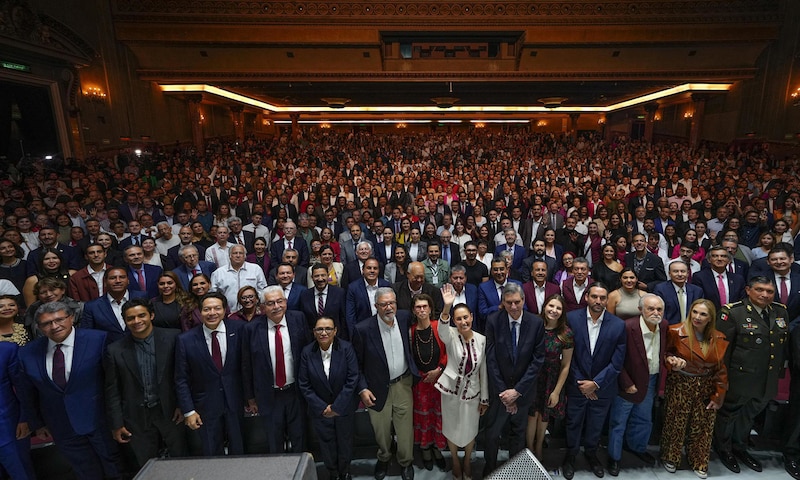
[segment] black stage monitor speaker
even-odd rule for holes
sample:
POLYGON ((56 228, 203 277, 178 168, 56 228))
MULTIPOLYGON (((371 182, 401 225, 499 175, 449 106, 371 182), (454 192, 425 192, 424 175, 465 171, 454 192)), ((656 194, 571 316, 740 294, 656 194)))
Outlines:
POLYGON ((134 478, 134 480, 252 480, 258 479, 281 480, 317 480, 316 468, 312 455, 308 453, 298 454, 250 456, 203 457, 159 459, 151 459, 147 463, 134 478))
POLYGON ((552 480, 551 476, 530 450, 526 449, 520 452, 488 476, 486 480, 552 480))

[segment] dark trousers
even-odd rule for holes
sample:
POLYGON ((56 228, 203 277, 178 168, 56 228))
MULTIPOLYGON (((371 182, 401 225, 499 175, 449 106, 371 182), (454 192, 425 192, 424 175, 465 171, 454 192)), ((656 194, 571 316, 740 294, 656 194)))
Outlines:
POLYGON ((284 390, 275 390, 273 402, 259 412, 264 421, 267 440, 268 453, 275 454, 287 453, 285 447, 285 441, 287 437, 291 443, 290 453, 302 453, 305 448, 305 403, 298 393, 296 382, 284 390))
POLYGON ((231 455, 244 455, 243 439, 241 427, 241 419, 243 415, 243 407, 242 410, 236 412, 227 410, 220 415, 216 416, 207 415, 208 418, 200 414, 203 424, 197 431, 201 439, 202 447, 203 456, 219 456, 224 454, 224 443, 226 438, 228 441, 228 453, 231 455))
POLYGON ((598 447, 604 423, 614 397, 606 398, 601 397, 596 400, 590 400, 578 392, 577 394, 569 394, 567 398, 566 421, 566 442, 568 454, 575 456, 583 445, 586 454, 595 454, 598 447))
POLYGON ((516 414, 511 414, 507 412, 505 407, 499 399, 494 399, 490 407, 485 432, 485 445, 484 456, 486 464, 485 471, 492 471, 496 469, 500 438, 508 426, 507 442, 510 458, 524 448, 528 417, 528 404, 519 406, 516 414))
MULTIPOLYGON (((784 454, 788 459, 800 460, 800 388, 795 388, 791 390, 789 400, 789 416, 788 423, 785 427, 784 432, 784 454)), ((800 383, 800 377, 796 381, 793 376, 792 381, 796 383, 800 383)))
POLYGON ((70 464, 77 478, 81 480, 102 480, 106 478, 116 478, 120 477, 118 464, 119 458, 117 449, 109 430, 104 427, 86 435, 63 436, 54 437, 56 446, 70 464))
POLYGON ((165 418, 160 405, 150 408, 142 407, 142 423, 136 422, 126 422, 126 426, 132 435, 128 444, 135 456, 139 469, 150 459, 157 457, 162 439, 171 457, 182 457, 188 455, 183 422, 176 424, 169 418, 165 418))
POLYGON ((23 438, 25 439, 10 442, 0 446, 0 464, 6 472, 13 480, 24 479, 34 480, 35 476, 34 470, 30 458, 30 438, 23 438))
POLYGON ((766 407, 769 402, 770 398, 746 398, 728 393, 722 406, 717 413, 714 435, 714 446, 717 451, 725 451, 738 450, 743 451, 747 450, 748 441, 754 420, 766 407))
POLYGON ((351 460, 353 456, 353 445, 355 422, 354 416, 327 418, 317 415, 311 419, 311 424, 318 439, 322 460, 327 470, 342 475, 348 473, 351 460))

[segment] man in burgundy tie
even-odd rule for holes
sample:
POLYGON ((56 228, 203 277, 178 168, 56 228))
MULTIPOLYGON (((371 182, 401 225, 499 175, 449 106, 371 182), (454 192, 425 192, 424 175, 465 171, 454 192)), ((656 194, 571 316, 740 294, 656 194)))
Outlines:
POLYGON ((212 292, 204 296, 200 305, 202 324, 178 336, 176 347, 175 383, 179 406, 184 416, 185 424, 191 429, 197 431, 201 440, 203 456, 222 455, 224 445, 227 439, 229 455, 240 455, 244 453, 241 425, 242 412, 245 405, 242 395, 241 348, 243 322, 236 320, 225 320, 228 308, 225 296, 217 292, 212 292))
POLYGON ((30 428, 41 441, 52 436, 58 449, 70 464, 77 478, 86 479, 119 478, 118 453, 105 417, 103 370, 102 362, 107 333, 91 329, 73 327, 74 316, 70 307, 61 302, 51 302, 40 307, 36 313, 36 324, 43 335, 19 350, 20 382, 17 391, 23 411, 21 418, 27 419, 30 428))
POLYGON ((248 323, 244 331, 243 358, 244 390, 249 410, 258 412, 264 423, 267 440, 268 453, 303 452, 305 447, 305 409, 296 380, 302 350, 313 338, 304 317, 300 312, 288 310, 281 286, 270 286, 263 291, 263 303, 267 317, 248 323))

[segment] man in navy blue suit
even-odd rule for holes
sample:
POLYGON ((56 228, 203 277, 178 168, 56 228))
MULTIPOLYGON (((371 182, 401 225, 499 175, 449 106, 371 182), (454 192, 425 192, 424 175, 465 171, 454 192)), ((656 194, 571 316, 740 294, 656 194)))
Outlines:
MULTIPOLYGON (((17 344, 12 342, 0 342, 0 464, 13 479, 33 480, 35 476, 30 456, 30 430, 27 423, 22 421, 20 414, 19 389, 19 371, 18 348, 17 344)), ((15 301, 12 297, 2 296, 0 300, 4 307, 15 301)))
POLYGON ((521 283, 507 278, 508 268, 504 259, 497 257, 492 260, 490 274, 492 278, 489 280, 480 284, 478 288, 478 302, 479 320, 478 324, 473 326, 473 329, 479 332, 483 332, 486 321, 491 314, 501 309, 501 293, 503 288, 509 283, 521 283))
POLYGON ((173 265, 180 266, 183 262, 181 255, 181 248, 189 246, 195 246, 199 255, 198 259, 205 259, 205 248, 200 245, 192 243, 193 232, 190 226, 186 225, 180 228, 178 235, 180 243, 168 249, 166 256, 172 260, 173 265))
POLYGON ((710 248, 706 256, 709 266, 700 270, 692 275, 692 284, 700 287, 703 292, 703 297, 711 301, 718 310, 723 305, 740 301, 744 297, 745 279, 741 274, 728 272, 728 266, 732 259, 731 255, 724 246, 716 245, 710 248))
POLYGON ((147 293, 147 298, 154 298, 159 295, 158 286, 158 278, 163 271, 161 267, 144 263, 143 247, 131 245, 125 249, 123 255, 128 266, 128 272, 130 287, 131 291, 139 291, 147 293))
POLYGON ((680 323, 686 318, 690 305, 696 300, 702 298, 703 292, 700 287, 687 283, 689 268, 687 264, 682 260, 674 260, 668 265, 669 271, 670 281, 659 283, 654 289, 653 293, 661 297, 664 302, 664 317, 670 325, 680 323))
POLYGON ((599 281, 588 286, 585 293, 588 308, 570 312, 567 317, 568 323, 574 334, 574 352, 566 385, 567 403, 566 423, 567 439, 567 452, 562 466, 563 478, 570 480, 574 477, 575 469, 574 463, 581 446, 592 471, 598 477, 603 477, 604 469, 596 455, 604 422, 612 403, 618 392, 618 378, 626 353, 626 334, 624 321, 605 310, 608 298, 607 288, 599 281))
POLYGON ((178 267, 172 271, 177 275, 179 280, 185 291, 189 291, 189 285, 191 278, 198 274, 204 274, 210 278, 212 273, 217 269, 216 265, 212 262, 201 260, 201 254, 196 245, 190 244, 189 245, 181 246, 178 255, 181 261, 178 267))
POLYGON ((38 271, 39 262, 43 249, 47 247, 53 248, 61 253, 63 262, 71 269, 77 270, 86 265, 80 257, 80 251, 66 245, 57 242, 57 231, 52 227, 47 226, 40 229, 38 235, 40 247, 30 251, 27 257, 26 270, 26 274, 29 276, 35 275, 38 271))
POLYGON ((770 279, 775 287, 775 301, 782 303, 787 309, 790 328, 795 328, 800 321, 800 273, 793 271, 794 262, 793 253, 793 246, 782 242, 775 245, 769 253, 767 258, 770 269, 765 276, 770 279))
POLYGON ((284 262, 277 265, 276 272, 276 278, 277 284, 283 291, 287 309, 300 311, 300 300, 302 293, 308 289, 303 283, 295 281, 295 267, 290 263, 284 262))
POLYGON ((111 267, 104 273, 104 289, 105 295, 84 304, 80 327, 104 331, 108 335, 109 343, 121 338, 128 332, 122 316, 122 305, 130 299, 146 297, 146 293, 137 291, 129 291, 129 281, 126 269, 119 267, 111 267))
POLYGON ((477 312, 478 308, 478 288, 474 285, 467 283, 466 269, 462 264, 458 264, 451 267, 449 282, 452 285, 456 299, 454 305, 463 303, 467 305, 471 312, 477 312))
POLYGON ((273 243, 270 249, 270 259, 273 264, 277 264, 281 261, 284 249, 293 249, 298 251, 298 265, 308 268, 309 262, 309 252, 307 244, 303 238, 297 236, 297 225, 292 221, 286 221, 284 224, 284 238, 278 240, 273 243))
POLYGON ((19 350, 20 376, 19 391, 24 417, 40 439, 46 439, 52 435, 58 449, 68 461, 79 480, 96 480, 119 477, 118 453, 106 420, 102 360, 107 338, 104 332, 73 328, 74 314, 65 303, 53 302, 41 306, 36 313, 36 324, 44 335, 19 350))
POLYGON ((345 315, 346 293, 342 288, 328 284, 328 268, 322 264, 316 264, 312 267, 312 279, 315 287, 302 292, 300 298, 300 310, 304 315, 309 328, 313 328, 317 318, 324 316, 332 319, 337 329, 337 337, 349 339, 350 335, 346 327, 345 315))
POLYGON ((413 480, 414 475, 413 460, 414 435, 413 430, 413 399, 411 389, 414 377, 418 377, 418 371, 410 349, 410 338, 408 334, 410 323, 410 312, 397 309, 396 295, 390 287, 377 288, 374 302, 377 313, 357 324, 353 341, 362 375, 358 389, 361 400, 368 409, 378 448, 375 478, 381 480, 386 476, 392 453, 393 429, 396 437, 396 458, 401 467, 402 480, 413 480))
POLYGON ((244 453, 241 421, 245 405, 242 393, 243 387, 241 365, 244 321, 224 320, 228 302, 222 293, 212 292, 205 295, 201 301, 200 310, 203 323, 180 335, 176 343, 175 372, 175 385, 179 407, 183 413, 185 423, 190 429, 198 431, 201 440, 203 456, 222 455, 224 443, 227 439, 229 455, 240 455, 244 453))
POLYGON ((484 476, 488 475, 497 467, 497 454, 501 437, 509 424, 508 448, 510 458, 524 448, 529 408, 534 399, 536 380, 541 366, 544 360, 544 323, 540 317, 524 310, 525 299, 522 287, 514 283, 508 283, 504 288, 502 294, 502 309, 490 315, 486 325, 487 357, 487 371, 489 376, 490 402, 486 433, 485 461, 484 476))
POLYGON ((381 287, 390 287, 390 283, 379 277, 380 268, 379 263, 376 258, 369 258, 364 262, 364 266, 362 272, 363 279, 353 282, 348 286, 346 300, 346 319, 347 329, 350 333, 353 340, 352 333, 359 322, 374 315, 376 311, 374 303, 375 293, 381 287))
POLYGON ((513 228, 508 228, 504 230, 504 235, 506 240, 506 244, 497 246, 495 250, 494 256, 498 257, 501 251, 508 250, 513 251, 513 259, 511 267, 514 270, 519 271, 526 256, 526 252, 525 248, 516 243, 517 239, 517 235, 513 228))
POLYGON ((248 323, 244 331, 243 356, 244 394, 249 410, 258 412, 263 420, 267 438, 268 453, 303 452, 305 447, 305 403, 296 382, 302 350, 313 339, 302 313, 287 310, 287 303, 280 286, 270 286, 263 292, 263 302, 267 318, 260 318, 248 323), (286 449, 288 439, 291 448, 286 449))

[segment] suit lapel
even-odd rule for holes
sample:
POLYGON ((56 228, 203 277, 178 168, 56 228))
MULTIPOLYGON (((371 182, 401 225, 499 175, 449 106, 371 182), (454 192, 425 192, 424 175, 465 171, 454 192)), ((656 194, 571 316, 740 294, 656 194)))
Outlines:
POLYGON ((114 313, 109 300, 108 300, 107 296, 103 296, 104 300, 101 304, 106 312, 106 318, 108 322, 112 324, 115 329, 119 332, 124 333, 124 329, 120 325, 115 314, 114 313))
MULTIPOLYGON (((377 351, 381 352, 380 358, 383 364, 388 372, 388 361, 386 357, 385 351, 381 337, 381 334, 380 330, 381 326, 377 324, 375 328, 369 330, 372 332, 370 339, 373 343, 377 351)), ((376 323, 382 321, 376 317, 371 317, 365 321, 374 321, 371 319, 375 318, 376 323)))
POLYGON ((124 346, 122 353, 123 359, 126 366, 133 375, 140 386, 143 384, 135 350, 135 345, 132 339, 127 337, 123 340, 124 346))
POLYGON ((157 382, 160 384, 163 378, 165 368, 168 360, 165 358, 169 349, 166 337, 155 331, 154 335, 157 373, 157 382))
POLYGON ((227 344, 226 357, 226 362, 223 367, 223 371, 229 368, 239 368, 239 365, 233 365, 237 362, 234 362, 227 361, 231 359, 233 355, 237 350, 237 332, 230 328, 226 322, 226 338, 227 344))
POLYGON ((634 342, 638 353, 642 362, 642 365, 649 365, 648 363, 646 351, 642 334, 643 334, 640 323, 641 322, 637 321, 633 330, 634 332, 634 342))
POLYGON ((318 377, 322 380, 327 390, 331 393, 333 393, 331 383, 335 376, 335 372, 334 367, 337 360, 337 353, 336 349, 332 349, 329 376, 326 377, 320 350, 316 348, 312 350, 311 363, 318 377))
POLYGON ((202 352, 203 362, 207 363, 213 371, 217 371, 217 368, 212 359, 207 346, 205 339, 204 331, 202 325, 198 329, 195 337, 196 347, 198 352, 202 352))
POLYGON ((259 323, 259 325, 256 331, 256 336, 258 344, 265 357, 265 362, 269 369, 269 374, 272 376, 273 369, 271 361, 268 337, 268 330, 270 327, 270 319, 264 319, 264 321, 259 323))

